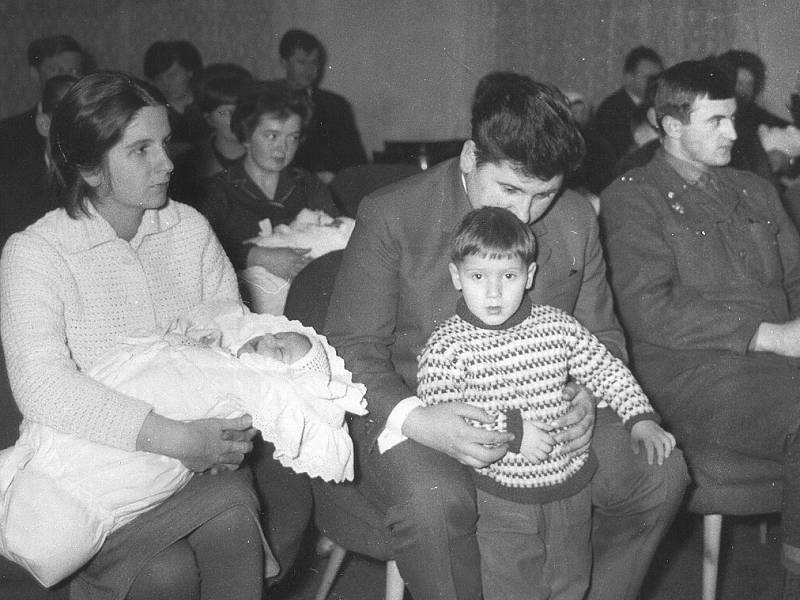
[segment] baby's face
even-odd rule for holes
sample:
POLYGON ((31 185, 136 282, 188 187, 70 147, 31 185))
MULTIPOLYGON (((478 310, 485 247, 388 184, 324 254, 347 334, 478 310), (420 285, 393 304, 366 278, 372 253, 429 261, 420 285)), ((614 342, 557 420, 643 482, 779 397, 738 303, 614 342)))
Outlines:
MULTIPOLYGON (((250 350, 286 364, 292 364, 307 354, 311 348, 311 343, 307 337, 297 332, 279 332, 274 334, 265 334, 259 338, 252 340, 248 344, 254 344, 254 350, 250 350)), ((249 349, 242 348, 247 352, 249 349)))

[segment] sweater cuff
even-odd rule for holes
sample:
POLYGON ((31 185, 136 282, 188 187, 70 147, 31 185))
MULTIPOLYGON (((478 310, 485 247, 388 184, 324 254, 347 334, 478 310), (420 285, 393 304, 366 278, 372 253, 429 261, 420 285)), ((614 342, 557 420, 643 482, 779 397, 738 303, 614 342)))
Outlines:
POLYGON ((659 414, 655 412, 646 412, 631 417, 626 421, 624 423, 625 428, 630 432, 633 426, 638 422, 648 420, 653 421, 658 424, 662 422, 659 414))
POLYGON ((506 412, 506 431, 515 435, 514 439, 509 444, 508 451, 517 454, 520 453, 523 436, 523 422, 521 412, 519 409, 514 409, 506 412))

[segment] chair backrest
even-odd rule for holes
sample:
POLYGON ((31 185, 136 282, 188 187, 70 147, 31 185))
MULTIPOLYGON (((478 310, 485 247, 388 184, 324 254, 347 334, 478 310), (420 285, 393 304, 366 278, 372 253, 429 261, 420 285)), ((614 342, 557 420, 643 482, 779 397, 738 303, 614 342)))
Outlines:
POLYGON ((337 205, 345 216, 355 217, 359 203, 368 194, 380 188, 420 172, 419 167, 412 164, 389 163, 385 164, 366 164, 350 166, 337 173, 329 185, 337 205))
POLYGON ((340 265, 343 251, 338 250, 319 257, 311 262, 295 277, 290 286, 285 305, 284 314, 287 318, 298 320, 305 325, 311 327, 320 333, 324 324, 333 287, 340 265))

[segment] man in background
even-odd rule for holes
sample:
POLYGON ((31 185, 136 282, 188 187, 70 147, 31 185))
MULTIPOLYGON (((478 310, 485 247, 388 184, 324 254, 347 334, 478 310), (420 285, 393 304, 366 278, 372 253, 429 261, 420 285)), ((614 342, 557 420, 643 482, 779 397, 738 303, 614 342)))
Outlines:
MULTIPOLYGON (((47 80, 56 75, 69 75, 81 77, 86 71, 86 55, 75 39, 67 35, 55 35, 34 40, 29 44, 27 56, 32 77, 37 81, 40 97, 44 90, 44 86, 47 80)), ((14 166, 8 162, 23 153, 26 155, 20 159, 43 156, 45 140, 38 132, 36 126, 36 117, 41 111, 41 102, 34 107, 20 114, 3 119, 0 123, 0 164, 4 169, 14 166)))
POLYGON ((634 143, 631 127, 631 121, 636 107, 640 105, 645 97, 648 82, 663 70, 663 62, 657 51, 645 46, 637 46, 631 50, 625 58, 623 70, 623 84, 621 88, 609 96, 600 105, 595 116, 595 125, 599 134, 613 146, 616 161, 630 150, 634 143))
POLYGON ((295 157, 293 164, 315 173, 327 184, 331 181, 335 173, 348 166, 366 163, 367 159, 360 137, 350 103, 343 97, 330 91, 319 88, 326 59, 325 49, 316 37, 303 30, 293 29, 286 32, 280 41, 279 50, 282 65, 286 73, 286 82, 294 89, 305 91, 312 105, 313 117, 295 157))

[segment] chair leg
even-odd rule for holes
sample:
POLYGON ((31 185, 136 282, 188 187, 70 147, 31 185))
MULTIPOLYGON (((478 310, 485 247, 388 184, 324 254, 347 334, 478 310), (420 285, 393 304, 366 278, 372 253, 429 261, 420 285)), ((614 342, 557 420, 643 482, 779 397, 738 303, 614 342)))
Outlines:
POLYGON ((319 587, 315 596, 315 600, 326 600, 332 586, 347 553, 346 549, 339 545, 334 543, 334 545, 329 556, 327 565, 322 575, 319 587))
POLYGON ((717 584, 721 538, 722 514, 713 514, 711 515, 704 515, 703 522, 704 533, 703 538, 702 594, 702 600, 715 600, 717 584))
POLYGON ((396 563, 394 560, 389 560, 386 565, 386 577, 385 600, 403 600, 405 591, 405 585, 396 563))
POLYGON ((762 545, 764 545, 767 543, 768 533, 768 523, 766 519, 762 519, 759 524, 759 540, 762 545))

